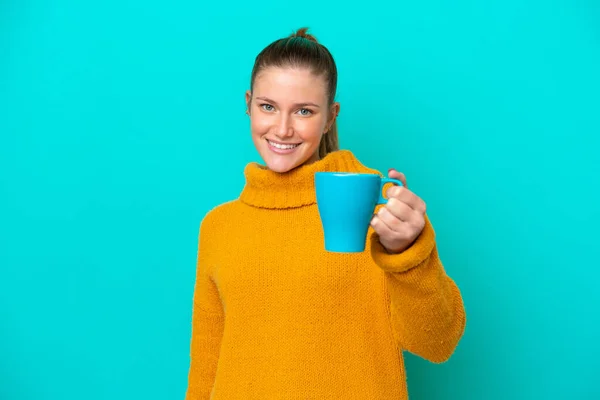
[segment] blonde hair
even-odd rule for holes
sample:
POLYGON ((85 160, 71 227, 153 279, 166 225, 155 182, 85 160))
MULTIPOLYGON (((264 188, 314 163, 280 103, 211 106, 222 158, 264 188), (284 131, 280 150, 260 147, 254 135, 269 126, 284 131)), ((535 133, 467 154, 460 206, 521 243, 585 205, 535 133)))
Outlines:
MULTIPOLYGON (((314 36, 307 33, 308 28, 304 27, 298 30, 287 37, 276 40, 264 48, 256 57, 251 76, 250 86, 252 90, 256 77, 261 70, 270 67, 302 67, 309 68, 315 75, 323 75, 327 83, 328 103, 331 107, 335 98, 337 86, 337 68, 333 57, 327 48, 318 42, 314 36)), ((337 122, 334 118, 333 123, 322 137, 319 147, 319 157, 323 158, 329 153, 339 149, 337 122)))

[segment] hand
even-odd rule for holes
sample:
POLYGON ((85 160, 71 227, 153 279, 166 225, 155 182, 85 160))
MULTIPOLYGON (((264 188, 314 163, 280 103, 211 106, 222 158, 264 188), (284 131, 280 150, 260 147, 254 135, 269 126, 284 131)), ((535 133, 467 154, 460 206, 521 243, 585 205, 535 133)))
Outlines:
POLYGON ((378 212, 371 220, 371 225, 379 237, 379 241, 389 253, 400 253, 408 248, 417 238, 425 226, 425 217, 426 207, 425 202, 407 188, 405 175, 391 168, 388 172, 388 177, 400 180, 404 186, 393 186, 386 190, 386 194, 389 200, 378 212))

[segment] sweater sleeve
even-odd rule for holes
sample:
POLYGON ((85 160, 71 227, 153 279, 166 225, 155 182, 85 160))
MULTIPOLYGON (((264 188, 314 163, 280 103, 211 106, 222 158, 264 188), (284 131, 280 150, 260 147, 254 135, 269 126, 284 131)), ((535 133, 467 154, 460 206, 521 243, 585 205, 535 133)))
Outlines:
POLYGON ((376 232, 371 233, 371 255, 376 264, 385 271, 385 277, 391 300, 390 308, 392 329, 396 339, 402 348, 432 362, 440 363, 449 359, 463 334, 466 322, 463 300, 456 284, 445 272, 437 251, 434 230, 427 216, 425 216, 426 223, 424 229, 412 245, 400 254, 389 254, 379 241, 376 232))
POLYGON ((190 365, 188 375, 188 383, 185 398, 187 400, 209 400, 215 378, 224 324, 224 315, 217 289, 208 271, 207 256, 211 249, 207 243, 210 239, 205 230, 205 219, 200 230, 195 283, 193 299, 192 320, 192 329, 190 351, 190 365))

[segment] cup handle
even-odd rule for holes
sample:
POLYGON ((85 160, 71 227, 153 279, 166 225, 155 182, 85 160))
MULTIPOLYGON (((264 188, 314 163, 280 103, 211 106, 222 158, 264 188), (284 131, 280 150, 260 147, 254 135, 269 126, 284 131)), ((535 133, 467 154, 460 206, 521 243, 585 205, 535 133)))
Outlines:
POLYGON ((383 196, 383 189, 384 185, 388 183, 392 183, 399 186, 403 186, 402 182, 396 179, 388 178, 381 178, 381 181, 379 195, 379 199, 378 204, 386 204, 389 200, 383 196))

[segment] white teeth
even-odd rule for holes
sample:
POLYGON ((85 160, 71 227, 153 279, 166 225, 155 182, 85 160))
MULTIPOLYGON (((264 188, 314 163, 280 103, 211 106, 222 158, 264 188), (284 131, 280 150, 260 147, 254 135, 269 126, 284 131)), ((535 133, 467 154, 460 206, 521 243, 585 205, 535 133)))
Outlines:
POLYGON ((284 145, 268 141, 270 145, 271 145, 276 148, 285 150, 286 149, 292 149, 298 146, 299 146, 299 144, 289 145, 284 145))

